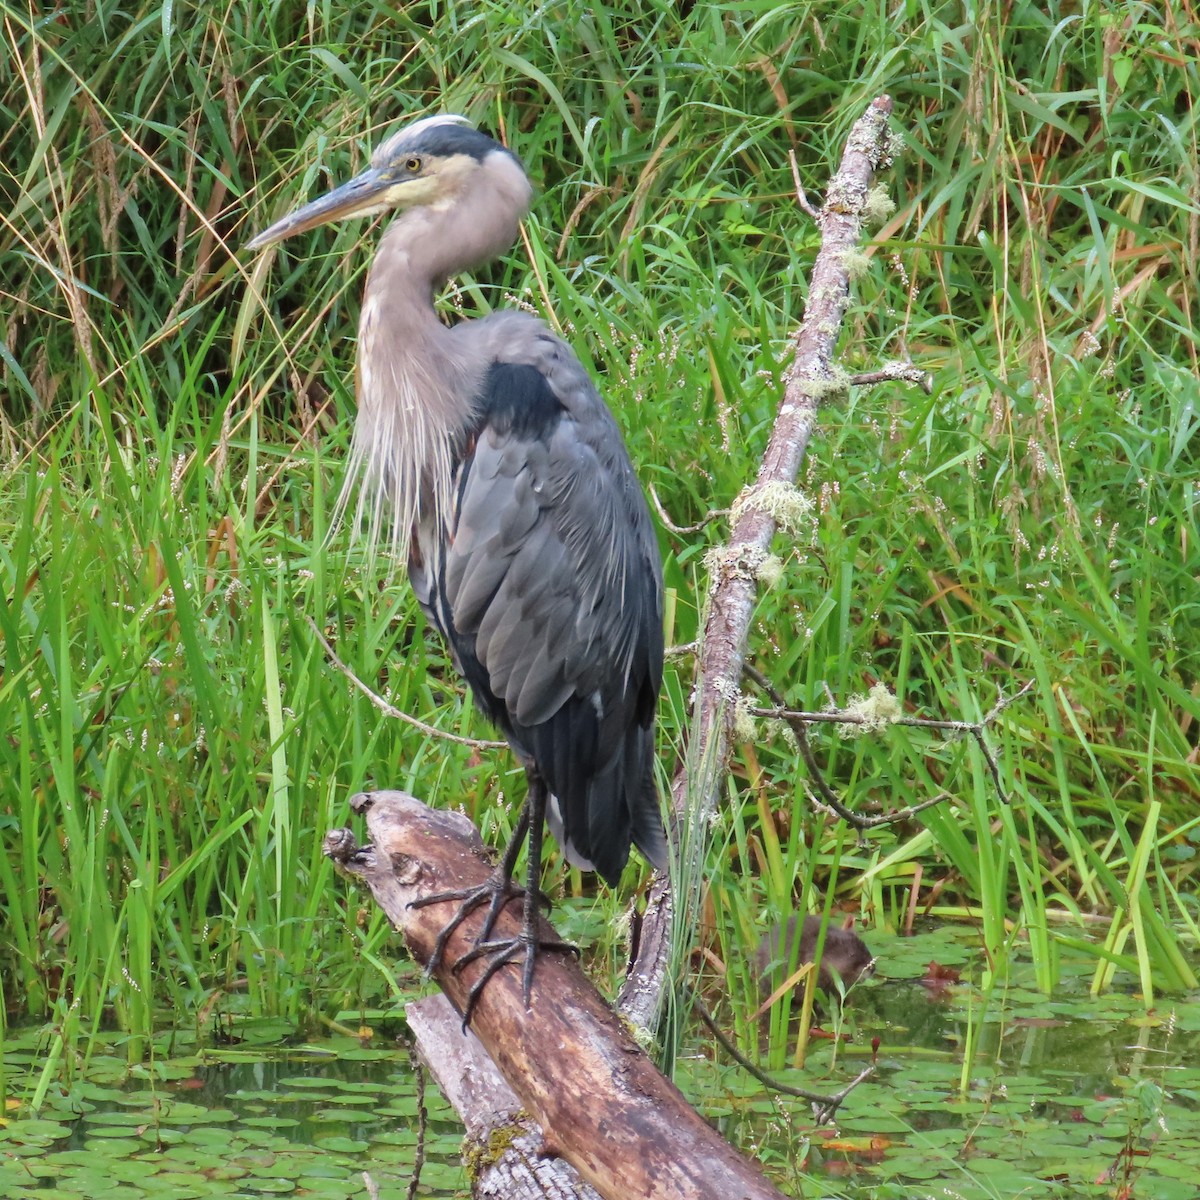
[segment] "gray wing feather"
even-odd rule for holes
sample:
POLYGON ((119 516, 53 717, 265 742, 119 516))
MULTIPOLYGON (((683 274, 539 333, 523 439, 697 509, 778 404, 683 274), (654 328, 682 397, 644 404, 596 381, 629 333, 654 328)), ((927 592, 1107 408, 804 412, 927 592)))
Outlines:
MULTIPOLYGON (((562 803, 568 838, 592 857, 614 829, 625 828, 660 866, 665 846, 652 780, 653 708, 661 671, 661 566, 651 520, 615 423, 580 365, 561 343, 541 334, 532 344, 531 362, 555 398, 546 420, 485 418, 461 474, 452 531, 445 548, 444 595, 455 633, 466 639, 493 696, 504 704, 520 750, 533 756, 562 803), (569 794, 581 772, 584 778, 576 795, 569 794)), ((596 864, 609 877, 624 863, 625 852, 596 864)))
POLYGON ((656 588, 647 589, 657 551, 642 498, 626 462, 606 463, 589 442, 607 435, 620 439, 606 411, 600 408, 592 430, 568 412, 546 441, 526 439, 516 432, 483 428, 459 502, 453 540, 447 551, 445 588, 457 629, 475 633, 478 658, 488 670, 495 693, 504 697, 522 724, 534 724, 559 705, 564 681, 591 691, 604 673, 627 674, 640 625, 647 619, 660 620, 656 588), (602 640, 607 646, 604 664, 595 663, 588 651, 602 640))

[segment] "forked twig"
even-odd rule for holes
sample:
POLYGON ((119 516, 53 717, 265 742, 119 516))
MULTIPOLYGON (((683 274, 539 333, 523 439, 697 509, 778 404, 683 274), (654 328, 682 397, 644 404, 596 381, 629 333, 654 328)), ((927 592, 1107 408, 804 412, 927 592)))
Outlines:
POLYGON ((647 492, 661 523, 670 532, 677 535, 685 535, 697 533, 714 521, 728 515, 729 509, 720 509, 710 510, 701 521, 694 524, 683 526, 677 525, 670 517, 661 503, 653 484, 647 484, 647 492))
POLYGON ((794 150, 789 150, 789 160, 798 204, 805 213, 816 222, 820 222, 820 212, 812 205, 802 184, 795 152, 794 150))
MULTIPOLYGON (((776 708, 751 707, 747 710, 754 716, 785 721, 794 734, 816 790, 829 808, 855 828, 866 829, 904 820, 949 798, 951 793, 943 792, 917 804, 876 817, 863 816, 848 808, 824 778, 808 737, 808 725, 820 723, 834 723, 844 725, 868 725, 871 721, 860 714, 843 710, 806 711, 787 708, 785 698, 763 673, 748 663, 743 665, 744 673, 774 701, 776 708)), ((987 764, 1000 800, 1008 805, 1009 798, 1002 782, 998 763, 984 735, 986 729, 1009 706, 1032 689, 1034 681, 1029 679, 1014 695, 1001 698, 979 721, 943 720, 902 716, 891 720, 890 724, 967 734, 974 738, 987 764)))

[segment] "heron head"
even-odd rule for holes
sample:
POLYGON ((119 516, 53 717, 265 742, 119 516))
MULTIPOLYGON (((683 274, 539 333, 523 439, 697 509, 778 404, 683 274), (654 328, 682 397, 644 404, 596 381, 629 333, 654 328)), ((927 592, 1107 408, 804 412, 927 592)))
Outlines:
POLYGON ((369 168, 327 194, 285 216, 252 238, 247 247, 253 251, 329 222, 412 208, 444 209, 477 199, 483 218, 508 217, 515 224, 527 209, 531 194, 530 183, 518 159, 510 151, 476 128, 463 116, 445 114, 421 119, 394 132, 374 151, 369 168))

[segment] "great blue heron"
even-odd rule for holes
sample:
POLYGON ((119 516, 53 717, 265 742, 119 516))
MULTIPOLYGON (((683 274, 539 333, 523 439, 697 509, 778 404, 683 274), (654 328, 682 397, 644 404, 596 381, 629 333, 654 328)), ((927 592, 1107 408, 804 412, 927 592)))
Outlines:
POLYGON ((432 298, 450 277, 494 258, 512 246, 533 191, 518 157, 457 115, 421 119, 388 136, 360 175, 270 226, 248 244, 255 250, 328 221, 396 210, 368 274, 359 327, 357 410, 350 474, 363 476, 357 516, 366 516, 373 545, 387 524, 422 608, 443 635, 482 712, 502 730, 526 769, 527 795, 515 830, 487 887, 431 897, 461 903, 435 947, 433 969, 452 931, 470 911, 490 905, 473 957, 487 957, 487 968, 469 995, 465 1021, 486 981, 506 962, 523 960, 523 989, 528 1006, 536 951, 541 845, 544 817, 570 862, 616 885, 633 842, 656 867, 666 868, 667 846, 653 775, 654 723, 663 656, 661 563, 650 516, 617 426, 575 353, 541 321, 525 313, 505 311, 447 326, 436 313, 432 298), (497 913, 520 891, 511 880, 526 835, 530 843, 521 936, 491 941, 497 913))

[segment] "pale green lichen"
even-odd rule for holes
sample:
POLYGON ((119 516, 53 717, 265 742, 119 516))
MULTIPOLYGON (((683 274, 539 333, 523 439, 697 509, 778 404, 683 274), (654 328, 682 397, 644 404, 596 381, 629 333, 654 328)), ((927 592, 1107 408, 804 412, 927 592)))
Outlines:
POLYGON ((750 710, 749 702, 745 696, 739 695, 735 704, 733 718, 732 737, 735 742, 755 744, 758 737, 758 731, 756 719, 750 710))
POLYGON ((626 1033, 633 1039, 642 1050, 651 1053, 656 1049, 657 1043, 652 1031, 632 1021, 622 1013, 618 1012, 617 1016, 626 1033))
POLYGON ((842 264, 848 279, 853 280, 861 279, 868 273, 870 266, 870 259, 868 255, 855 248, 851 248, 844 251, 842 257, 842 264))
POLYGON ((767 553, 756 546, 747 546, 733 547, 726 545, 710 548, 704 555, 704 564, 715 586, 720 579, 739 577, 751 580, 755 579, 767 553))
POLYGON ((847 738, 880 733, 903 716, 903 711, 897 698, 881 681, 875 684, 866 696, 854 695, 843 709, 844 715, 856 719, 851 723, 840 725, 840 736, 847 738))
POLYGON ((470 1179, 477 1180, 496 1163, 501 1160, 517 1138, 530 1132, 517 1121, 500 1125, 489 1130, 486 1141, 474 1141, 463 1150, 463 1163, 470 1179))
POLYGON ((763 560, 758 569, 757 578, 764 587, 769 589, 775 586, 781 581, 784 571, 783 561, 776 555, 768 554, 763 560))
MULTIPOLYGON (((833 304, 838 304, 844 292, 844 284, 838 280, 834 282, 822 282, 811 284, 809 294, 808 303, 809 309, 821 309, 833 304)), ((836 331, 838 327, 837 321, 831 318, 820 328, 836 331)))
POLYGON ((792 484, 781 481, 772 481, 761 485, 753 485, 743 490, 732 506, 730 519, 734 525, 747 510, 754 509, 764 512, 771 517, 781 531, 793 535, 799 534, 813 510, 813 500, 792 484))
POLYGON ((898 130, 890 126, 886 131, 883 143, 883 157, 880 164, 881 169, 890 167, 895 158, 902 156, 904 151, 904 141, 898 130))
POLYGON ((845 369, 838 366, 833 366, 826 376, 818 378, 806 378, 803 382, 803 391, 814 400, 819 401, 848 392, 850 385, 850 375, 845 369))
POLYGON ((864 221, 870 226, 879 226, 892 216, 896 209, 896 203, 884 185, 876 183, 869 190, 864 205, 863 211, 864 221))

